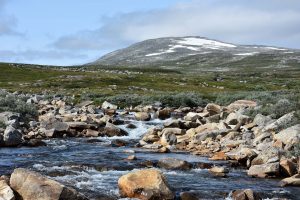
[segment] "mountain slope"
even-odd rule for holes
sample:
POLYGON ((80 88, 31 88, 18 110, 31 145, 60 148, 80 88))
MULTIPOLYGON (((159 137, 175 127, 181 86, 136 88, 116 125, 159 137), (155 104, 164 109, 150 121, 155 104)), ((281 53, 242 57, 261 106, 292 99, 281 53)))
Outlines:
POLYGON ((292 49, 272 47, 268 46, 240 45, 226 43, 201 37, 168 37, 148 40, 132 45, 127 48, 115 51, 104 56, 90 64, 95 65, 117 66, 136 67, 155 67, 172 69, 193 70, 202 70, 222 71, 233 70, 237 67, 243 67, 252 70, 259 68, 300 68, 300 51, 292 49))

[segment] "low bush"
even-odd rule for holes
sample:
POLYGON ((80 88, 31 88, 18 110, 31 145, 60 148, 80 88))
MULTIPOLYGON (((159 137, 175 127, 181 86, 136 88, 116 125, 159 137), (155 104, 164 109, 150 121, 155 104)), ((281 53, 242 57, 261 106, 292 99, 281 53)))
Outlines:
POLYGON ((28 115, 31 117, 36 117, 37 115, 37 110, 35 106, 30 104, 27 104, 25 98, 21 98, 15 95, 11 94, 4 94, 3 91, 0 95, 0 112, 4 112, 7 111, 19 113, 23 116, 27 116, 28 115))
POLYGON ((290 112, 295 111, 296 112, 295 116, 299 122, 300 110, 300 91, 295 91, 285 91, 265 92, 267 91, 261 92, 243 92, 232 94, 219 94, 216 99, 216 103, 223 105, 227 105, 237 100, 242 99, 253 100, 258 102, 259 109, 251 109, 246 111, 246 114, 254 118, 256 114, 260 113, 264 115, 270 115, 272 118, 277 119, 286 114, 290 112))
POLYGON ((196 107, 197 106, 204 106, 206 105, 208 101, 200 95, 199 94, 191 93, 179 93, 177 94, 166 94, 146 96, 147 95, 118 95, 110 97, 103 97, 95 101, 108 101, 121 107, 122 108, 130 106, 145 105, 153 104, 157 102, 161 103, 165 106, 177 107, 184 106, 196 107))

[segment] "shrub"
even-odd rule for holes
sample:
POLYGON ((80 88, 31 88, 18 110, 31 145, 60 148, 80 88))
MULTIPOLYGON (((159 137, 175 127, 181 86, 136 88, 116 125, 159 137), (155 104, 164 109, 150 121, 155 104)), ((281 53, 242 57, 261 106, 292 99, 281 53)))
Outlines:
POLYGON ((201 95, 193 93, 180 93, 176 94, 170 93, 168 94, 154 95, 150 96, 142 95, 118 95, 110 97, 103 97, 96 100, 97 102, 100 101, 108 101, 121 107, 122 108, 130 106, 145 105, 153 104, 157 102, 161 103, 165 106, 177 107, 184 106, 196 107, 197 106, 204 106, 207 104, 207 100, 204 99, 201 95))
POLYGON ((276 119, 292 111, 296 111, 296 115, 297 121, 299 121, 300 111, 300 93, 297 89, 296 91, 290 91, 260 92, 243 92, 232 94, 225 94, 223 95, 219 94, 216 99, 216 103, 223 105, 227 105, 239 99, 253 100, 258 102, 259 109, 253 109, 247 110, 245 114, 249 115, 249 116, 253 117, 257 114, 260 113, 264 115, 270 115, 271 117, 276 119))
POLYGON ((28 115, 31 117, 36 117, 37 115, 37 110, 35 106, 30 104, 27 104, 25 98, 21 98, 17 96, 10 94, 6 94, 8 95, 0 95, 0 112, 8 111, 20 113, 22 116, 26 116, 28 115))

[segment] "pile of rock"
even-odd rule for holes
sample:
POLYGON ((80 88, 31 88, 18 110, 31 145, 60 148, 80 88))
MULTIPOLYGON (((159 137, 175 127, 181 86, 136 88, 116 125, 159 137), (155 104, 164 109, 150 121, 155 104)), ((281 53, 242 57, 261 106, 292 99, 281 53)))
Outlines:
MULTIPOLYGON (((148 130, 139 143, 143 148, 159 149, 162 148, 186 150, 194 154, 200 155, 209 156, 211 160, 231 160, 240 165, 248 167, 248 175, 256 177, 291 177, 282 181, 282 185, 299 185, 299 159, 288 157, 287 152, 296 148, 300 141, 300 124, 283 129, 288 124, 292 122, 294 118, 294 112, 289 113, 276 120, 270 117, 259 114, 253 119, 242 113, 249 108, 256 108, 256 102, 244 100, 239 100, 225 107, 214 104, 209 104, 203 109, 199 108, 195 109, 189 108, 177 109, 173 112, 181 113, 183 117, 166 122, 163 127, 155 127, 148 130)), ((215 173, 221 176, 226 176, 226 172, 218 169, 214 169, 215 173)))

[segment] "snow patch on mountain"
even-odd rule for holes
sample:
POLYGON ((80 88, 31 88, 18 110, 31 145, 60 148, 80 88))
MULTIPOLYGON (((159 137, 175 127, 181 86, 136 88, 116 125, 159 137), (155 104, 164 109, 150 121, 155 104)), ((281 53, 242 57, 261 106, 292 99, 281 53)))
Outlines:
POLYGON ((209 48, 214 49, 225 47, 230 48, 238 47, 236 46, 231 44, 219 42, 217 41, 211 40, 200 38, 184 38, 183 40, 178 42, 179 44, 190 45, 197 46, 201 46, 205 48, 209 48))

